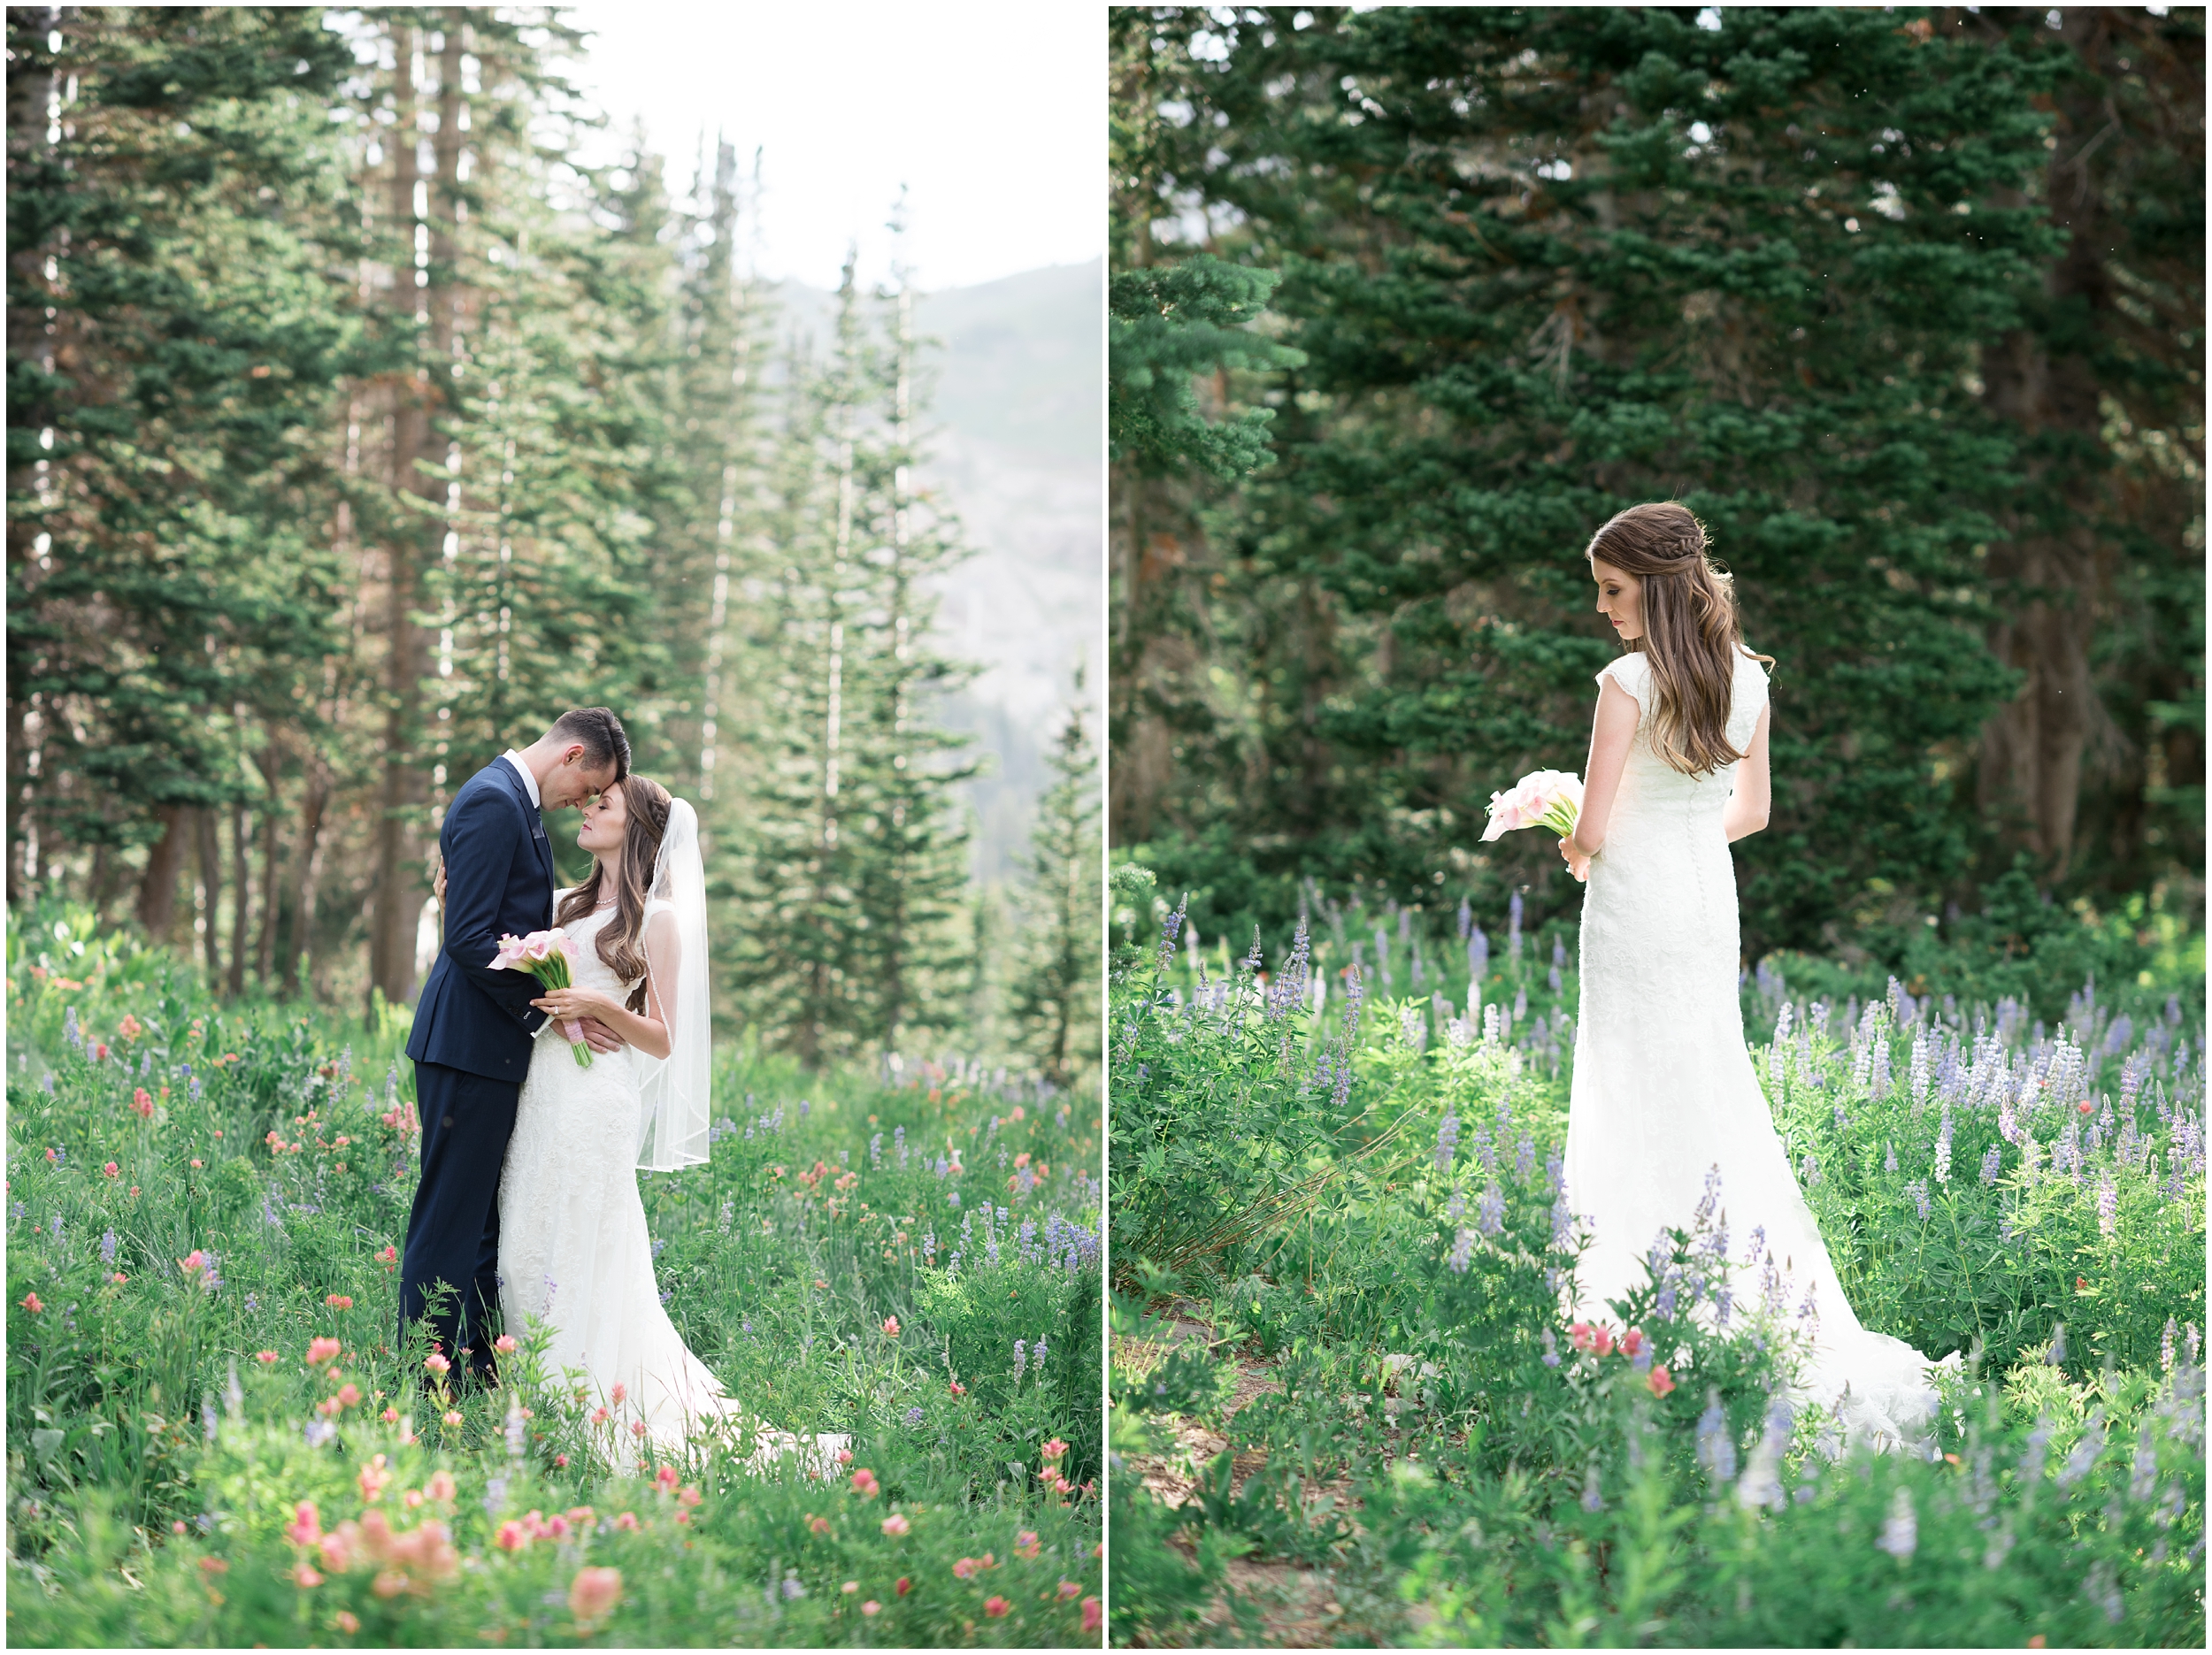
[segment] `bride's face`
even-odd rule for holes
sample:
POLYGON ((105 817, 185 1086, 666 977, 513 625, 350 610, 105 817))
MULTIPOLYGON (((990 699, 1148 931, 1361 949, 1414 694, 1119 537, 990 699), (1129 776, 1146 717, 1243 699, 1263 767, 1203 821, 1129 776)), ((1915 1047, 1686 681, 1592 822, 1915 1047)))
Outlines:
POLYGON ((1596 609, 1609 619, 1623 641, 1635 640, 1643 637, 1640 578, 1595 558, 1591 564, 1593 578, 1597 588, 1596 609))
POLYGON ((596 856, 619 854, 626 830, 626 801, 623 788, 618 785, 607 788, 580 806, 583 820, 576 839, 580 847, 596 856))

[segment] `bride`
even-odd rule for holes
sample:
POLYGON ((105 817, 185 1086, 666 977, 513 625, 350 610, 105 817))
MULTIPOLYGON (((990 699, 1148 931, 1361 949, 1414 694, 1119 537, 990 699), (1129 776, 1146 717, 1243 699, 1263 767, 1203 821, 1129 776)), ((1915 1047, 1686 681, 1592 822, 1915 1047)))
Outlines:
MULTIPOLYGON (((633 775, 585 804, 578 842, 595 861, 583 885, 559 894, 554 921, 571 939, 572 987, 548 990, 533 1003, 549 1014, 546 1030, 583 1016, 596 1017, 626 1043, 580 1068, 558 1034, 537 1045, 521 1092, 499 1191, 500 1309, 511 1331, 536 1318, 552 1329, 548 1371, 580 1370, 610 1415, 618 1465, 627 1468, 631 1444, 675 1453, 691 1437, 737 1423, 743 1411, 685 1345, 662 1305, 635 1170, 671 1171, 708 1161, 711 1047, 705 895, 696 812, 655 782, 633 775)), ((845 1437, 818 1437, 803 1453, 812 1468, 828 1467, 845 1437)), ((764 1455, 798 1445, 788 1433, 761 1431, 764 1455)))
MULTIPOLYGON (((1598 602, 1628 650, 1602 670, 1580 819, 1560 849, 1575 877, 1588 883, 1581 924, 1581 1000, 1563 1171, 1570 1199, 1594 1234, 1576 1279, 1586 1314, 1642 1283, 1644 1253, 1663 1230, 1686 1224, 1712 1167, 1738 1233, 1755 1227, 1813 1303, 1811 1349, 1799 1383, 1809 1398, 1830 1408, 1847 1437, 1893 1444, 1918 1439, 1937 1405, 1923 1356, 1899 1340, 1863 1329, 1847 1299, 1778 1134, 1745 1044, 1739 997, 1739 911, 1730 843, 1767 825, 1770 788, 1766 658, 1743 646, 1731 578, 1710 563, 1703 528, 1686 507, 1669 502, 1631 507, 1600 528, 1586 549, 1598 602)), ((1756 1291, 1747 1277, 1735 1291, 1747 1303, 1756 1291)))

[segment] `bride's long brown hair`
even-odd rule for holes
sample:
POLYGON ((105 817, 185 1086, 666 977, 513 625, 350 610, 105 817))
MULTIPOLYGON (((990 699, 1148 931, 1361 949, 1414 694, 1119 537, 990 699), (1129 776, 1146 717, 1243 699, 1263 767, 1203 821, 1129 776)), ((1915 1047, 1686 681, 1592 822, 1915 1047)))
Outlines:
MULTIPOLYGON (((1636 577, 1640 584, 1643 636, 1625 647, 1643 653, 1649 665, 1655 697, 1653 728, 1655 749, 1671 767, 1686 775, 1699 776, 1745 757, 1726 737, 1736 661, 1744 647, 1732 576, 1712 561, 1706 529, 1687 508, 1674 501, 1640 504, 1617 514, 1593 536, 1585 555, 1636 577)), ((1753 657, 1771 668, 1774 658, 1754 654, 1753 657)))
MULTIPOLYGON (((623 792, 626 808, 626 831, 616 880, 614 916, 598 933, 595 952, 619 980, 641 979, 626 1008, 639 1013, 644 1008, 648 962, 641 941, 644 911, 672 804, 672 795, 657 783, 634 773, 615 785, 623 792)), ((554 918, 557 925, 565 926, 589 915, 601 901, 603 867, 595 856, 592 874, 561 902, 554 918)))

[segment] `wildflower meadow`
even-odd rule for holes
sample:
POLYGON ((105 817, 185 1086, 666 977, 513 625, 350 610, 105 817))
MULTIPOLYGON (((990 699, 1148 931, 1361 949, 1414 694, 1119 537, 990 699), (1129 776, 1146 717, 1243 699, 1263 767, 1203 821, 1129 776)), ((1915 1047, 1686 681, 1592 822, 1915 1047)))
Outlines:
POLYGON ((752 1429, 671 1458, 622 1438, 569 1375, 546 1371, 541 1330, 505 1329, 501 1390, 461 1391, 421 1339, 396 1337, 396 1265, 413 1191, 418 1140, 403 1013, 373 1029, 280 1003, 218 1002, 175 955, 96 931, 83 913, 20 915, 8 939, 8 1630, 12 1644, 44 1645, 630 1644, 1094 1645, 1101 1640, 1099 1129, 1095 1101, 956 1059, 811 1073, 746 1046, 719 1053, 710 1163, 677 1175, 642 1175, 661 1288, 684 1337, 768 1430, 849 1433, 849 1457, 832 1468, 763 1454, 752 1429))
POLYGON ((1596 1322, 1565 1316, 1582 1232, 1560 1175, 1578 1002, 1569 931, 1523 932, 1518 900, 1495 939, 1463 908, 1455 942, 1379 923, 1369 935, 1312 889, 1310 923, 1273 955, 1195 939, 1144 869, 1116 874, 1118 950, 1109 1023, 1113 1098, 1112 1636, 1116 1644, 2186 1645, 2204 1643, 2204 1086, 2201 943, 2148 913, 2079 921, 2108 977, 1963 999, 1942 984, 2015 983, 2026 960, 1916 957, 1908 982, 1796 955, 1766 962, 1743 981, 1747 1038, 1776 1117, 1856 1314, 1949 1366, 1932 1442, 1887 1453, 1846 1443, 1786 1383, 1819 1309, 1728 1209, 1717 1183, 1650 1250, 1647 1282, 1596 1322))

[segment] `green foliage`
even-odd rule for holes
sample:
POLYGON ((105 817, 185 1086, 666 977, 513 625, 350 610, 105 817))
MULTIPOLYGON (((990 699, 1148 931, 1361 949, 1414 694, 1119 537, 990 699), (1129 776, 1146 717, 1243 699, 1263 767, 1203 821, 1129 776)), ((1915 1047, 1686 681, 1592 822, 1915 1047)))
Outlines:
POLYGON ((1746 985, 1747 1011, 1781 1033, 1753 1055, 1853 1306, 1866 1325, 1967 1361, 1944 1385, 1933 1460, 1838 1448, 1824 1414, 1781 1406, 1798 1352, 1786 1299, 1716 1304, 1718 1190, 1612 1312, 1603 1341, 1562 1318, 1578 1247, 1555 1186, 1569 1092, 1575 981, 1515 929, 1482 973, 1479 1027, 1461 1015, 1469 982, 1429 954, 1415 996, 1314 1008, 1314 983, 1412 978, 1415 934, 1379 931, 1359 971, 1331 971, 1348 916, 1325 904, 1315 976, 1288 961, 1267 976, 1191 947, 1181 915, 1140 950, 1137 929, 1164 914, 1148 869, 1116 870, 1118 949, 1112 997, 1116 1271, 1132 1291, 1118 1310, 1112 1401, 1116 1638, 1131 1642, 1264 1641, 1267 1603, 1233 1583, 1234 1558, 1325 1570, 1333 1639, 1462 1646, 1578 1644, 1996 1644, 2039 1629, 2055 1644, 2192 1644, 2201 1639, 2203 1182, 2201 1024, 2159 1008, 2167 984, 2131 985, 2125 1012, 2085 988, 2053 1028, 2013 1000, 1978 1008, 1894 991, 1864 1007, 1806 1003, 1770 969, 1746 985), (1183 1421, 1227 1438, 1210 1460, 1178 1446, 1183 1421), (1159 1473, 1191 1486, 1172 1508, 1142 1484, 1159 1473))
POLYGON ((1053 779, 1040 800, 1029 853, 1020 864, 1026 882, 1020 969, 1010 988, 1009 1010, 1046 1076, 1064 1086, 1095 1077, 1100 1023, 1100 893, 1099 766, 1087 726, 1092 709, 1081 703, 1082 677, 1079 668, 1074 682, 1078 702, 1071 707, 1048 760, 1053 779))
POLYGON ((866 1636, 918 1643, 1074 1642, 1097 1575, 1099 1445, 1096 1124, 1035 1093, 926 1068, 888 1083, 730 1046, 717 1054, 720 1114, 707 1167, 641 1178, 660 1282, 684 1337, 765 1428, 848 1432, 880 1494, 805 1478, 793 1463, 749 1469, 753 1439, 695 1444, 664 1490, 591 1416, 571 1376, 545 1371, 543 1330, 519 1329, 507 1394, 424 1392, 419 1352, 394 1345, 396 1260, 415 1184, 411 1078, 397 1058, 404 1019, 365 1038, 274 1007, 218 1005, 174 957, 50 911, 9 931, 9 1414, 13 1637, 42 1644, 338 1642, 402 1644, 573 1639, 575 1616, 555 1610, 580 1566, 619 1567, 625 1593, 608 1629, 634 1643, 849 1642, 867 1600, 866 1636), (380 1508, 402 1529, 434 1517, 468 1565, 387 1592, 376 1564, 307 1553, 324 1582, 300 1584, 301 1550, 283 1532, 307 1499, 327 1530, 380 1508), (570 1525, 513 1549, 498 1531, 534 1512, 570 1525), (403 1504, 440 1469, 455 1478, 457 1501, 403 1504), (358 1478, 380 1453, 395 1480, 380 1502, 366 1501, 358 1478), (343 1352, 306 1367, 308 1340, 327 1334, 343 1352), (893 1506, 911 1525, 903 1537, 880 1529, 893 1506), (990 1553, 992 1567, 964 1575, 952 1564, 990 1553))
POLYGON ((1237 266, 1202 254, 1173 265, 1118 272, 1110 280, 1110 454, 1156 473, 1191 469, 1226 480, 1240 477, 1271 463, 1266 445, 1272 409, 1246 408, 1225 418, 1208 420, 1192 383, 1198 375, 1295 368, 1304 356, 1252 331, 1279 278, 1276 272, 1237 266))
MULTIPOLYGON (((225 803, 255 791, 240 758, 254 734, 243 716, 289 709, 315 658, 334 646, 334 557, 313 521, 331 497, 315 433, 338 377, 357 367, 362 341, 342 277, 342 157, 323 108, 351 66, 350 52, 311 8, 124 7, 73 14, 58 56, 46 15, 11 14, 12 114, 9 131, 8 429, 10 775, 19 789, 37 747, 47 831, 76 845, 122 850, 156 837, 150 819, 164 805, 225 803), (46 93, 83 75, 82 99, 49 138, 46 93)), ((19 844, 27 824, 11 808, 10 845, 19 844)))
POLYGON ((914 493, 909 477, 917 455, 910 293, 898 295, 888 319, 866 303, 849 263, 839 297, 834 348, 826 365, 792 362, 786 442, 775 463, 769 520, 776 555, 766 599, 754 616, 756 664, 744 722, 753 728, 754 763, 733 793, 741 849, 730 863, 726 886, 736 900, 733 974, 744 1008, 771 1023, 774 1041, 810 1064, 837 1054, 894 1050, 922 1031, 955 1024, 966 974, 966 824, 954 813, 952 788, 976 770, 957 756, 963 742, 926 716, 932 698, 964 681, 967 671, 926 642, 933 609, 926 582, 965 555, 955 524, 939 503, 914 493))
MULTIPOLYGON (((1315 8, 1302 16, 1164 6, 1116 14, 1118 258, 1132 279, 1214 257, 1273 273, 1274 336, 1307 356, 1303 369, 1225 375, 1224 397, 1275 409, 1276 465, 1236 485, 1163 489, 1128 467, 1117 487, 1133 524, 1116 677, 1116 840, 1237 916, 1287 931, 1303 874, 1418 901, 1437 879, 1532 888, 1542 905, 1576 900, 1540 847, 1472 845, 1487 794, 1532 767, 1576 767, 1587 739, 1592 675, 1612 650, 1591 623, 1580 548, 1611 511, 1637 500, 1680 497, 1704 518, 1739 586, 1749 641, 1775 656, 1775 825, 1740 848, 1748 941, 1824 953, 1865 907, 1969 908, 2008 863, 2016 822, 1983 735, 2032 668, 2022 606, 2101 603, 1996 566, 2029 473, 2076 464, 2069 441, 1994 398, 1982 379, 2022 327, 2057 326, 2042 295, 2067 244, 2040 203, 2053 94, 2072 61, 2035 19, 1931 27, 1892 13, 1822 8, 1721 8, 1711 28, 1670 9, 1315 8)), ((2193 655, 2140 640, 2141 617, 2193 587, 2196 563, 2162 573, 2195 509, 2162 496, 2125 609, 2130 671, 2193 675, 2193 655)), ((2190 341, 2200 300, 2173 287, 2173 330, 2129 335, 2138 379, 2190 341)), ((2109 805, 2130 844, 2147 818, 2117 793, 2109 805)), ((2186 787, 2201 761, 2160 734, 2186 787)))

